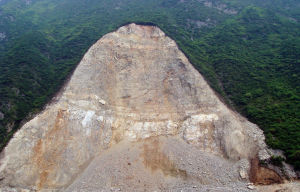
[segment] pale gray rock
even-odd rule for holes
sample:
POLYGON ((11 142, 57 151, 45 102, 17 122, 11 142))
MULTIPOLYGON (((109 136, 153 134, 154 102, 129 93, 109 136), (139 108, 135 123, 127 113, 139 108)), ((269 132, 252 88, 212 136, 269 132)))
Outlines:
POLYGON ((30 5, 32 2, 32 0, 22 0, 24 1, 26 5, 30 5))
POLYGON ((251 190, 254 190, 256 188, 252 185, 248 185, 247 188, 251 190))
POLYGON ((211 1, 200 1, 198 2, 203 2, 204 6, 211 8, 214 8, 220 11, 221 11, 226 14, 232 15, 236 15, 238 12, 238 11, 232 8, 230 8, 225 4, 220 3, 211 1))
POLYGON ((234 162, 230 162, 219 156, 206 153, 188 144, 178 137, 170 136, 168 137, 157 137, 138 142, 131 142, 124 140, 109 149, 101 155, 95 158, 75 182, 66 189, 65 192, 82 191, 108 191, 110 190, 131 191, 221 191, 225 192, 232 191, 249 191, 246 183, 239 181, 238 174, 236 171, 234 162))
POLYGON ((297 178, 297 176, 296 172, 295 172, 293 167, 290 165, 284 162, 283 163, 283 171, 285 175, 287 178, 292 180, 293 179, 297 178))
POLYGON ((248 173, 250 168, 250 164, 248 160, 246 159, 242 159, 238 162, 239 166, 239 174, 241 178, 241 179, 246 180, 250 179, 249 178, 249 174, 248 173))
POLYGON ((11 140, 5 149, 0 164, 0 186, 20 188, 42 191, 54 191, 64 189, 82 191, 93 191, 99 187, 105 190, 112 187, 128 191, 135 185, 129 185, 138 181, 135 175, 140 176, 140 189, 183 191, 195 191, 194 185, 198 191, 248 191, 246 184, 240 181, 239 168, 239 159, 247 161, 256 157, 262 151, 266 151, 263 132, 256 126, 223 104, 196 69, 192 66, 173 40, 168 37, 157 27, 130 24, 104 36, 88 50, 69 81, 58 96, 39 114, 20 129, 11 140), (156 143, 148 144, 146 143, 160 137, 157 143, 162 143, 162 147, 156 143), (155 154, 149 158, 143 156, 144 153, 155 154))
POLYGON ((6 38, 6 33, 4 32, 0 32, 0 41, 7 39, 6 38))

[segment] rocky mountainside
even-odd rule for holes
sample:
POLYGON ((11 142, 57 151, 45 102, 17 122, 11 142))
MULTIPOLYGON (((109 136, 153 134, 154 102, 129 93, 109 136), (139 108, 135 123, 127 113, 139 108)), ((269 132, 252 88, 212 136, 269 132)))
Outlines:
POLYGON ((224 105, 199 73, 189 62, 173 40, 168 37, 157 27, 130 24, 104 36, 89 49, 64 88, 43 111, 19 130, 2 153, 0 168, 0 185, 3 191, 27 189, 41 191, 108 191, 112 190, 133 191, 151 191, 172 189, 172 191, 203 191, 207 190, 218 191, 247 191, 253 187, 247 185, 250 179, 254 182, 281 182, 280 176, 270 169, 259 167, 258 161, 271 158, 264 142, 264 135, 258 127, 224 105))

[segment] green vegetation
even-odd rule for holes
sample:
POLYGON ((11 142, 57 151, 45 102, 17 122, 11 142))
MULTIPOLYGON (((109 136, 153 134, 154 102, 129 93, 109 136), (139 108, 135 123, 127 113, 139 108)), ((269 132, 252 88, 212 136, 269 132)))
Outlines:
POLYGON ((191 62, 205 77, 213 88, 223 97, 226 102, 258 125, 264 130, 268 144, 274 148, 283 150, 289 163, 300 169, 300 26, 300 0, 294 0, 183 0, 109 0, 34 0, 28 1, 18 0, 0 1, 0 33, 5 33, 5 38, 0 40, 0 110, 4 115, 4 119, 0 121, 0 149, 4 147, 12 135, 30 115, 40 111, 43 106, 57 91, 91 45, 103 35, 116 29, 120 26, 132 22, 157 25, 169 36, 177 42, 180 48, 187 56, 191 62))

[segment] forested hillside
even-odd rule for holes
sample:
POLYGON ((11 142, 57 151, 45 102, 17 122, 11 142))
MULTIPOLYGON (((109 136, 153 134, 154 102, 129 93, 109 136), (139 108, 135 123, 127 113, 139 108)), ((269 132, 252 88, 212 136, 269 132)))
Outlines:
POLYGON ((263 129, 270 147, 284 151, 290 163, 300 169, 300 23, 300 0, 145 0, 1 0, 0 5, 0 148, 2 149, 24 120, 29 119, 43 107, 59 89, 90 46, 103 35, 122 25, 133 22, 144 24, 157 25, 169 36, 177 42, 181 50, 187 55, 191 62, 205 77, 216 91, 223 96, 225 101, 263 129))

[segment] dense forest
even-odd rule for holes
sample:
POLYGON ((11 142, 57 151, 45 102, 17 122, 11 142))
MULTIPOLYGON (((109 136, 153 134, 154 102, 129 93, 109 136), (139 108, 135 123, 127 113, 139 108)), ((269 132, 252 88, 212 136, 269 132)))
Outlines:
POLYGON ((210 84, 224 99, 227 103, 263 129, 268 144, 271 148, 284 150, 288 162, 300 170, 300 0, 148 0, 0 0, 0 150, 4 147, 12 136, 25 121, 29 119, 43 107, 59 89, 91 45, 105 34, 112 31, 125 24, 133 22, 141 24, 148 24, 157 25, 169 36, 176 41, 180 48, 187 56, 191 62, 202 74, 210 84))

